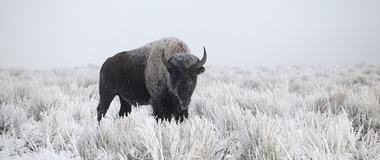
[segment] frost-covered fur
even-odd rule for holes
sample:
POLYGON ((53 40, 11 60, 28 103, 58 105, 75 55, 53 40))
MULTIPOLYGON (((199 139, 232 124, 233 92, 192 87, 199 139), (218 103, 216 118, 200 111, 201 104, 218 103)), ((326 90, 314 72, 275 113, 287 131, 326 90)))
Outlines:
POLYGON ((119 95, 121 103, 120 116, 128 114, 131 110, 131 105, 142 104, 152 104, 154 114, 157 118, 170 120, 172 116, 181 121, 188 117, 188 107, 190 103, 192 94, 195 88, 197 79, 197 75, 204 72, 204 67, 196 67, 199 59, 190 53, 189 47, 182 41, 176 38, 163 38, 131 51, 122 52, 110 58, 104 63, 100 72, 99 90, 100 96, 100 102, 98 106, 98 121, 106 114, 108 107, 114 96, 119 95), (171 64, 172 68, 167 68, 162 61, 162 52, 167 60, 171 64))
MULTIPOLYGON (((169 59, 175 55, 181 53, 179 57, 183 60, 187 61, 186 67, 197 62, 199 60, 194 56, 189 54, 190 50, 186 44, 180 40, 176 38, 163 38, 165 39, 158 40, 150 43, 145 46, 151 48, 147 66, 145 70, 147 88, 152 96, 158 93, 162 92, 165 86, 158 83, 165 82, 168 78, 167 70, 161 60, 161 55, 164 49, 166 59, 169 59)), ((177 59, 176 63, 179 63, 177 59)))

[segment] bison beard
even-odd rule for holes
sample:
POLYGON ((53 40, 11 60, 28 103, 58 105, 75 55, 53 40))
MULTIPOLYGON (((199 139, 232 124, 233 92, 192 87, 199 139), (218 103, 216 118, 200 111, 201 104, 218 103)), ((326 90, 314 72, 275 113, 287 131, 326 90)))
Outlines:
POLYGON ((153 115, 158 119, 170 121, 173 115, 176 121, 182 121, 188 117, 188 107, 190 103, 192 95, 197 83, 197 76, 205 71, 204 65, 207 58, 206 50, 204 48, 204 53, 202 61, 190 53, 188 46, 183 42, 176 38, 165 38, 160 40, 154 41, 142 47, 129 51, 119 53, 107 59, 101 67, 99 81, 99 90, 100 100, 97 109, 97 118, 99 122, 106 113, 113 98, 118 94, 121 105, 119 116, 127 116, 131 111, 131 105, 139 104, 144 105, 151 104, 153 108, 153 115))

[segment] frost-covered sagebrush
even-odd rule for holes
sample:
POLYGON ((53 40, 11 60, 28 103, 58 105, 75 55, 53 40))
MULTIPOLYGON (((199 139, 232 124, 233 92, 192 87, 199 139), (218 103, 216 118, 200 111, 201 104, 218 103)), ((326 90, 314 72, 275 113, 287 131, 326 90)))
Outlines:
POLYGON ((96 107, 99 99, 98 90, 98 73, 100 68, 96 66, 79 67, 71 69, 56 69, 44 71, 15 68, 11 69, 0 69, 0 157, 27 159, 380 159, 380 65, 361 64, 338 66, 314 65, 279 66, 259 66, 242 68, 220 67, 208 66, 208 70, 199 79, 189 107, 189 119, 181 124, 167 122, 157 123, 154 119, 150 105, 134 108, 128 117, 118 118, 118 101, 111 103, 109 112, 98 126, 96 119, 96 107))

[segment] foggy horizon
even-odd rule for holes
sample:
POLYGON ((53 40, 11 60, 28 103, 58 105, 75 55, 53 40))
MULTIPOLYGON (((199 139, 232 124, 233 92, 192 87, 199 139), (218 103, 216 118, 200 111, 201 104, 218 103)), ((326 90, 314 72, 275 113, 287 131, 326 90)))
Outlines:
POLYGON ((142 46, 152 41, 167 37, 176 37, 186 42, 195 56, 202 57, 203 45, 207 48, 208 60, 205 66, 239 66, 319 64, 335 65, 369 63, 379 63, 380 57, 380 1, 303 1, 299 0, 291 1, 243 1, 235 2, 223 1, 207 2, 202 1, 180 2, 166 1, 156 2, 140 1, 136 2, 122 1, 105 2, 101 1, 48 1, 44 0, 30 1, 14 0, 16 1, 0 1, 0 48, 0 68, 20 67, 34 69, 47 69, 83 66, 90 64, 101 66, 105 60, 119 52, 131 50, 142 46))

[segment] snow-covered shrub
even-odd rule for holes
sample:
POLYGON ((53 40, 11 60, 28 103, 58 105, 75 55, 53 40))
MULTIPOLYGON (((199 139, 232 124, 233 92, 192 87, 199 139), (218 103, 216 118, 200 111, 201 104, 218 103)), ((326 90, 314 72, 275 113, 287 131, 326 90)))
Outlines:
POLYGON ((371 64, 337 66, 315 65, 237 67, 224 67, 206 66, 206 72, 200 76, 189 109, 189 119, 182 123, 170 122, 155 122, 150 106, 135 106, 128 117, 118 118, 118 112, 120 106, 118 97, 112 102, 106 116, 99 124, 96 120, 96 108, 98 104, 98 79, 99 67, 92 65, 82 67, 47 70, 32 70, 20 68, 0 69, 0 157, 22 159, 227 159, 380 159, 380 66, 371 64))
POLYGON ((8 133, 9 129, 14 129, 18 130, 22 124, 26 122, 28 120, 26 111, 22 108, 14 106, 16 105, 10 104, 0 104, 0 133, 4 131, 8 133))

